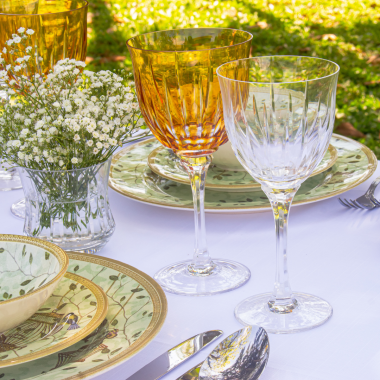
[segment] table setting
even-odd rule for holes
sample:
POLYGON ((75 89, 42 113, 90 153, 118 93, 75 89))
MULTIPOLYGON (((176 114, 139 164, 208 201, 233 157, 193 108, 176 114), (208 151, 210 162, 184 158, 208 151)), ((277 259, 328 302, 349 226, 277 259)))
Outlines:
POLYGON ((186 28, 138 34, 126 41, 134 72, 101 70, 97 72, 86 70, 88 1, 12 0, 0 5, 0 82, 2 89, 0 107, 1 212, 0 233, 0 379, 7 380, 53 379, 188 380, 288 380, 377 379, 380 375, 377 318, 380 308, 376 223, 380 201, 375 190, 380 182, 376 155, 359 141, 334 133, 339 65, 322 57, 274 55, 260 56, 251 55, 252 33, 232 28, 186 28), (288 234, 290 207, 292 216, 288 234))

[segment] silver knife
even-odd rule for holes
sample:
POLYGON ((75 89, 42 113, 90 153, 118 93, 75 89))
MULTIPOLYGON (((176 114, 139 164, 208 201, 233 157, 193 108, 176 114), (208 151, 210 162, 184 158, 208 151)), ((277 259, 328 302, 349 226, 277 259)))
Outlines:
POLYGON ((219 330, 212 330, 197 335, 181 343, 158 357, 138 371, 128 378, 127 380, 156 380, 160 378, 207 346, 224 333, 219 330))

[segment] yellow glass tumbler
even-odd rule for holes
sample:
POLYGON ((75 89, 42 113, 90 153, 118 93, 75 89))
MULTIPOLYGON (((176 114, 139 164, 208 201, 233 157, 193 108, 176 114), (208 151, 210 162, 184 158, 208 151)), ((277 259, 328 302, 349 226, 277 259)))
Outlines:
POLYGON ((37 47, 38 54, 41 59, 39 65, 40 73, 46 73, 60 60, 66 58, 74 59, 84 61, 86 57, 87 45, 87 18, 88 2, 85 0, 1 0, 0 5, 0 46, 6 46, 6 41, 12 38, 12 34, 15 34, 20 27, 34 30, 32 37, 33 46, 37 47))

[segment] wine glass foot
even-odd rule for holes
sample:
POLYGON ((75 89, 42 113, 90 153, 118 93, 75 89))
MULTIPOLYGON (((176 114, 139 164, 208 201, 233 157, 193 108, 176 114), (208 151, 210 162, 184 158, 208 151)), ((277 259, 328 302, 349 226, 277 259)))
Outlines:
POLYGON ((23 188, 22 187, 22 186, 19 174, 18 175, 17 169, 13 168, 8 168, 8 170, 3 169, 0 165, 0 191, 9 191, 19 189, 23 188))
POLYGON ((245 284, 250 278, 251 274, 249 269, 242 264, 232 261, 220 259, 213 259, 213 263, 216 265, 211 275, 203 276, 199 276, 191 274, 188 269, 189 264, 191 264, 191 260, 179 262, 173 264, 160 270, 154 277, 166 292, 187 296, 206 296, 231 291, 245 284))
POLYGON ((333 309, 329 303, 322 299, 313 295, 295 292, 293 294, 298 303, 298 307, 293 312, 284 314, 275 313, 270 311, 268 305, 268 301, 272 295, 271 293, 266 293, 253 296, 242 301, 235 309, 235 316, 239 322, 245 325, 257 325, 264 328, 267 332, 277 334, 294 333, 318 327, 329 320, 333 313, 333 309))
POLYGON ((12 214, 16 216, 17 217, 24 219, 25 217, 25 197, 17 202, 13 204, 12 203, 11 210, 12 214))

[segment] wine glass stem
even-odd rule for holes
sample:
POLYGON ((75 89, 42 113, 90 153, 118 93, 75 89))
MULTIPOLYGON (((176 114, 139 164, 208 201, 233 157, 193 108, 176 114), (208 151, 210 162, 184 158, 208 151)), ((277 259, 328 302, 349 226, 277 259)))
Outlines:
POLYGON ((190 274, 195 275, 206 276, 212 273, 215 266, 210 257, 207 247, 205 221, 204 203, 205 189, 205 181, 208 168, 211 162, 211 156, 191 157, 181 156, 181 161, 190 178, 193 197, 194 209, 195 233, 195 246, 193 259, 191 263, 188 267, 190 274))
POLYGON ((297 306, 297 301, 294 297, 290 286, 287 262, 287 231, 289 212, 291 204, 298 188, 283 190, 276 190, 262 185, 263 190, 269 198, 273 211, 275 220, 276 242, 276 274, 273 294, 268 303, 269 309, 273 312, 284 314, 283 313, 291 313, 297 306))

